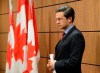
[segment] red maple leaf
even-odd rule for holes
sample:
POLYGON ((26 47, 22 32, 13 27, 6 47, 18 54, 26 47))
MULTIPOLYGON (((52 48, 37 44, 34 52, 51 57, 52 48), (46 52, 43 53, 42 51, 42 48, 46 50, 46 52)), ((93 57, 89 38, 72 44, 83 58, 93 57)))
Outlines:
POLYGON ((30 60, 29 59, 31 58, 35 56, 36 56, 35 50, 35 46, 32 46, 32 40, 28 45, 28 71, 31 71, 32 69, 32 62, 34 61, 30 60))
POLYGON ((7 48, 7 52, 6 56, 7 54, 6 58, 9 65, 9 70, 11 67, 11 61, 13 50, 11 47, 10 43, 9 42, 7 48))
POLYGON ((23 59, 24 55, 23 57, 24 53, 23 48, 27 43, 26 39, 27 41, 26 37, 27 39, 27 34, 23 32, 25 31, 23 30, 21 35, 20 33, 20 24, 17 28, 16 26, 15 35, 15 46, 14 53, 15 59, 16 61, 20 59, 23 63, 23 59))

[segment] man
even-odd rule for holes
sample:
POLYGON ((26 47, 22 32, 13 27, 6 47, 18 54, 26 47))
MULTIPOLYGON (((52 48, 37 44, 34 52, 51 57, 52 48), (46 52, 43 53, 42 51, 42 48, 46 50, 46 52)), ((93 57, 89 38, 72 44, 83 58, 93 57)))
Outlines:
POLYGON ((56 72, 57 73, 81 73, 81 63, 84 50, 85 46, 85 41, 83 36, 81 32, 77 29, 73 23, 74 22, 75 14, 74 9, 72 7, 68 6, 63 6, 59 8, 58 8, 56 12, 56 24, 57 24, 59 28, 64 30, 64 34, 63 38, 59 41, 55 48, 55 60, 53 61, 49 60, 47 66, 48 69, 51 70, 55 70, 56 72))

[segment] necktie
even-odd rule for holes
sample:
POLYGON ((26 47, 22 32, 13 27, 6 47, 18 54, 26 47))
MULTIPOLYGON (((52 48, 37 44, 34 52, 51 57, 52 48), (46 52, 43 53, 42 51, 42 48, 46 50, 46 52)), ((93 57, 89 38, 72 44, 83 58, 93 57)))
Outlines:
POLYGON ((61 40, 62 40, 65 34, 63 31, 62 36, 61 40))

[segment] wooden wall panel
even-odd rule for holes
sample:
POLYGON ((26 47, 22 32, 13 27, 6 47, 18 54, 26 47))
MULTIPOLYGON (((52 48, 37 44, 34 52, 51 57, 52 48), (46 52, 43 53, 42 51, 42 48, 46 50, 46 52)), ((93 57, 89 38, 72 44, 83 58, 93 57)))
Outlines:
POLYGON ((50 45, 49 40, 49 34, 47 33, 39 33, 39 43, 40 55, 43 57, 48 57, 49 51, 49 43, 50 45))
POLYGON ((35 8, 37 8, 47 6, 53 5, 66 3, 71 2, 78 1, 80 0, 40 0, 42 1, 38 0, 34 0, 35 8))
POLYGON ((8 18, 9 20, 8 14, 4 14, 6 15, 0 15, 0 32, 8 32, 8 27, 9 22, 8 18))
POLYGON ((0 51, 6 51, 7 45, 7 39, 8 35, 6 34, 0 34, 0 51))
MULTIPOLYGON (((59 5, 51 6, 37 9, 35 9, 39 11, 42 10, 44 11, 43 14, 44 19, 40 21, 43 22, 43 25, 40 26, 43 26, 44 26, 50 29, 51 33, 53 31, 60 31, 60 29, 58 29, 56 24, 55 23, 55 10, 59 7, 64 5, 68 5, 73 7, 75 9, 76 15, 74 24, 82 31, 95 31, 100 29, 100 24, 99 26, 100 22, 99 20, 100 18, 99 14, 100 12, 100 8, 97 8, 100 6, 100 2, 99 0, 97 4, 94 0, 89 0, 91 1, 87 0, 86 1, 84 1, 86 0, 80 1, 68 3, 59 5)), ((50 30, 42 29, 42 27, 40 27, 39 30, 42 31, 48 31, 50 30)), ((36 13, 37 19, 41 18, 39 17, 41 16, 36 13)))
POLYGON ((1 70, 0 69, 0 73, 5 73, 5 71, 1 70))
POLYGON ((9 0, 0 0, 0 14, 7 13, 8 13, 9 5, 9 0))
MULTIPOLYGON (((4 14, 9 12, 9 0, 0 0, 0 14, 4 14)), ((15 12, 17 9, 17 0, 13 0, 12 5, 13 3, 13 11, 15 12)))
POLYGON ((84 54, 83 63, 93 64, 98 65, 100 65, 100 55, 99 57, 100 53, 100 47, 99 49, 100 45, 100 32, 85 32, 83 33, 85 37, 86 42, 85 40, 86 44, 85 50, 84 54))
POLYGON ((6 52, 0 52, 0 70, 5 70, 6 62, 6 52))
MULTIPOLYGON (((44 24, 43 26, 43 9, 41 8, 42 9, 38 9, 34 10, 36 11, 36 20, 37 24, 38 28, 37 26, 38 32, 40 32, 47 31, 48 29, 47 27, 47 30, 44 24)), ((47 23, 47 25, 48 25, 48 24, 47 23)))
POLYGON ((90 65, 82 64, 82 73, 100 73, 100 66, 96 66, 90 65))
POLYGON ((100 22, 99 20, 100 18, 100 7, 99 9, 100 5, 100 0, 94 1, 96 0, 83 0, 80 2, 76 2, 71 4, 71 6, 73 6, 77 14, 76 15, 76 19, 75 24, 81 29, 79 30, 86 31, 93 31, 100 30, 100 24, 99 26, 100 22))
MULTIPOLYGON (((5 15, 0 15, 0 32, 7 33, 9 29, 9 14, 3 14, 5 15)), ((14 13, 14 22, 16 25, 16 17, 17 13, 14 13)))
POLYGON ((44 6, 43 5, 43 0, 34 0, 34 7, 36 8, 44 6))
POLYGON ((50 23, 49 19, 50 13, 49 15, 49 10, 46 8, 42 8, 44 9, 37 9, 36 12, 37 22, 38 28, 38 32, 48 32, 49 30, 49 21, 50 23))

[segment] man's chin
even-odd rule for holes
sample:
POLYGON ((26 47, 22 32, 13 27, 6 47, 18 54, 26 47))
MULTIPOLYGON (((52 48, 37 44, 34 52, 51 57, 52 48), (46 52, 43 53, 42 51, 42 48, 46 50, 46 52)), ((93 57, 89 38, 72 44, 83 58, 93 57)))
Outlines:
POLYGON ((60 29, 64 29, 62 27, 58 27, 60 29))
POLYGON ((64 29, 60 27, 59 28, 62 32, 64 29))

